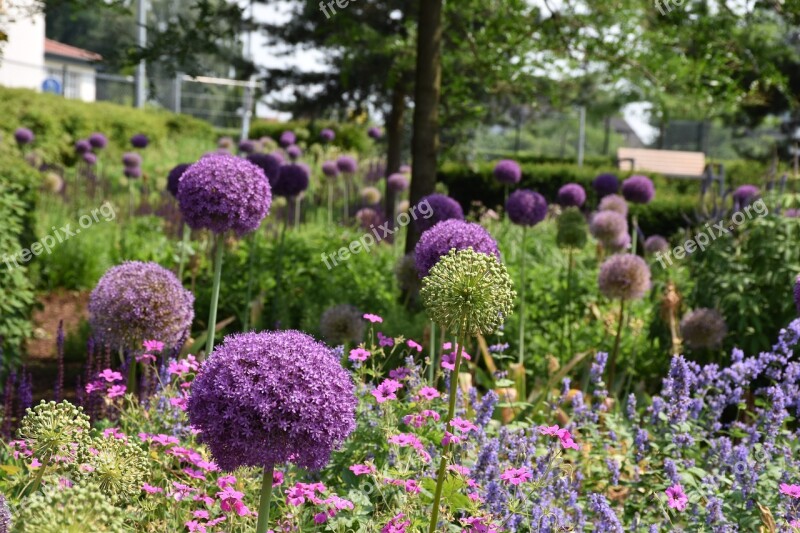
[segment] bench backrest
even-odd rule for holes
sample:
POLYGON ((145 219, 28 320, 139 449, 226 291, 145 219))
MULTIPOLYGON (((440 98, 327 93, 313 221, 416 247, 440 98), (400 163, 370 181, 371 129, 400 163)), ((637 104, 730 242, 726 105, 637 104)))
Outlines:
POLYGON ((656 172, 669 176, 690 177, 702 177, 706 166, 705 155, 701 152, 661 150, 634 148, 618 148, 617 155, 620 170, 638 170, 656 172))

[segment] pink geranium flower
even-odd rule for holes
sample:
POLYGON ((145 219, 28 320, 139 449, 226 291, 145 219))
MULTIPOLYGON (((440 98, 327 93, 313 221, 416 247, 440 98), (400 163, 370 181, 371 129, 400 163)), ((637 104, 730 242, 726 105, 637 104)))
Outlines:
POLYGON ((108 389, 107 396, 110 398, 114 398, 119 397, 124 395, 126 391, 126 385, 113 385, 108 389))
POLYGON ((153 486, 145 482, 142 486, 142 490, 147 493, 150 494, 160 493, 165 492, 163 488, 153 486))
POLYGON ((383 321, 382 317, 378 316, 379 315, 371 314, 368 313, 363 315, 363 318, 367 320, 372 323, 382 323, 383 321))
POLYGON ((557 436, 559 429, 559 425, 547 426, 542 425, 537 428, 539 432, 544 435, 553 436, 557 436))
POLYGON ((397 380, 402 380, 407 378, 411 373, 410 369, 404 367, 400 367, 390 371, 389 374, 390 378, 397 380))
POLYGON ((500 479, 512 485, 518 485, 532 479, 532 472, 527 468, 524 467, 520 468, 508 468, 501 474, 500 479))
MULTIPOLYGON (((441 364, 442 367, 448 370, 453 371, 455 370, 455 364, 457 356, 457 351, 452 352, 447 354, 443 354, 441 364)), ((466 360, 471 360, 471 357, 465 350, 462 354, 462 358, 466 360)))
POLYGON ((98 378, 99 377, 110 383, 117 382, 115 381, 120 381, 123 379, 121 373, 112 370, 107 368, 98 374, 98 378))
POLYGON ((685 493, 681 485, 682 484, 676 484, 665 490, 668 500, 668 504, 670 508, 674 508, 680 511, 684 511, 688 502, 688 498, 685 493))
POLYGON ((418 392, 419 396, 427 400, 432 400, 441 396, 440 392, 434 388, 429 386, 425 386, 418 392))
POLYGON ((349 469, 356 475, 363 475, 375 473, 377 471, 373 465, 365 464, 356 464, 350 466, 349 469))
POLYGON ((409 339, 407 342, 407 346, 412 349, 414 349, 418 352, 421 352, 423 348, 422 347, 422 346, 413 340, 409 339))
POLYGON ((563 428, 558 431, 557 435, 561 442, 562 446, 566 449, 573 449, 578 450, 579 448, 578 444, 574 441, 570 433, 567 429, 563 428))
POLYGON ((385 401, 398 399, 395 393, 403 387, 401 383, 393 379, 386 379, 374 390, 371 393, 376 399, 378 403, 384 403, 385 401))
POLYGON ((357 361, 361 362, 365 361, 369 358, 371 354, 368 350, 361 348, 356 348, 349 351, 349 361, 357 361))
POLYGON ((478 431, 478 427, 468 420, 463 419, 459 417, 457 417, 450 421, 450 425, 462 433, 467 433, 471 431, 478 431))
POLYGON ((160 353, 164 348, 164 343, 156 340, 144 340, 143 345, 145 351, 153 353, 160 353))
POLYGON ((791 497, 796 498, 800 498, 800 485, 791 485, 784 483, 780 483, 780 492, 791 497))

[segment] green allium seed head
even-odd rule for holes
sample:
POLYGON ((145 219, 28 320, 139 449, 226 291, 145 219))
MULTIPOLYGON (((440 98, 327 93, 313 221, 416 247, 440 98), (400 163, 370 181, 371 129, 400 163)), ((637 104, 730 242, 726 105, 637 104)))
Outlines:
POLYGON ((504 265, 493 256, 475 252, 471 247, 463 250, 452 249, 436 263, 422 282, 421 297, 432 321, 452 331, 458 331, 461 321, 465 320, 466 334, 470 336, 493 333, 513 310, 513 302, 516 296, 511 280, 504 265))
POLYGON ((582 213, 575 207, 569 207, 557 218, 557 236, 556 238, 558 246, 562 248, 574 248, 578 249, 583 248, 587 240, 587 223, 582 213))
POLYGON ((19 513, 16 522, 21 528, 13 531, 28 533, 124 533, 131 531, 125 526, 123 511, 113 506, 97 487, 77 484, 68 488, 52 488, 42 492, 36 492, 18 507, 19 513))
POLYGON ((47 465, 54 457, 61 462, 70 462, 75 458, 79 448, 89 440, 90 420, 80 407, 75 406, 66 401, 58 403, 42 401, 39 405, 27 409, 18 431, 19 438, 33 451, 34 456, 47 465))
POLYGON ((145 480, 148 473, 148 463, 146 453, 137 445, 128 441, 110 437, 100 437, 93 440, 82 450, 78 470, 82 476, 91 481, 105 495, 113 502, 120 502, 139 494, 142 484, 145 480))

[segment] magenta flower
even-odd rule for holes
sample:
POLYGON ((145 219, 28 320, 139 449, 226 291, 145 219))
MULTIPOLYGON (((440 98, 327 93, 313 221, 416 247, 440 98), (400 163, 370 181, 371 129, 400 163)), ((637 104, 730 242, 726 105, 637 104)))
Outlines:
POLYGON ((220 502, 222 510, 228 512, 234 511, 239 516, 246 516, 250 514, 249 510, 242 500, 244 496, 243 493, 235 490, 230 486, 226 486, 222 491, 217 493, 216 495, 220 502))
POLYGON ((420 493, 422 489, 421 488, 416 480, 410 479, 412 480, 407 480, 404 487, 406 491, 412 493, 416 494, 420 493))
POLYGON ((438 390, 432 387, 425 386, 418 392, 419 396, 427 400, 432 400, 441 396, 438 390))
POLYGON ((382 323, 383 321, 382 317, 378 316, 379 315, 371 314, 368 313, 363 315, 363 318, 367 320, 372 323, 382 323))
POLYGON ((160 493, 165 492, 163 488, 153 486, 148 484, 149 483, 144 483, 142 486, 142 490, 147 493, 150 494, 160 493))
MULTIPOLYGON (((446 369, 452 371, 455 369, 455 361, 457 356, 457 352, 455 351, 448 354, 444 354, 442 357, 441 366, 446 369)), ((466 360, 471 360, 471 356, 464 351, 461 356, 466 360)))
POLYGON ((518 485, 532 479, 532 474, 528 468, 523 467, 518 469, 512 468, 507 469, 500 475, 500 479, 512 485, 518 485))
POLYGON ((349 467, 349 469, 356 475, 363 475, 372 474, 376 472, 376 468, 372 465, 366 464, 356 464, 349 467))
POLYGON ((780 484, 780 492, 791 497, 800 499, 800 485, 791 485, 784 483, 780 484))
POLYGON ((415 349, 418 353, 422 351, 422 346, 413 340, 409 339, 407 342, 407 346, 412 349, 415 349))
POLYGON ((107 396, 110 398, 114 398, 119 397, 124 395, 126 391, 126 385, 113 385, 108 389, 107 396))
POLYGON ((408 520, 403 520, 405 516, 403 513, 400 513, 395 516, 381 529, 381 533, 407 533, 407 528, 411 527, 411 522, 408 520))
POLYGON ((562 446, 566 449, 573 449, 578 450, 579 448, 578 444, 574 442, 574 441, 570 433, 566 428, 563 428, 558 431, 557 435, 561 442, 562 446))
POLYGON ((458 416, 450 421, 450 425, 462 433, 467 433, 471 431, 478 431, 478 427, 468 420, 463 419, 458 416))
POLYGON ((395 393, 403 387, 401 383, 393 379, 386 379, 371 393, 379 403, 384 403, 385 401, 398 399, 395 393))
POLYGON ((665 490, 668 498, 668 504, 670 508, 674 508, 680 511, 684 511, 688 502, 688 498, 685 493, 681 485, 682 484, 676 484, 665 490))
POLYGON ((410 376, 411 372, 409 368, 403 367, 399 367, 399 368, 391 370, 389 373, 390 378, 397 380, 401 380, 405 379, 410 376))
POLYGON ((160 353, 164 348, 164 343, 156 340, 146 340, 143 342, 143 346, 147 352, 160 353))
POLYGON ((451 444, 457 445, 461 443, 463 439, 459 436, 453 434, 448 431, 445 431, 445 435, 441 442, 442 446, 447 446, 451 444))
POLYGON ((112 370, 107 368, 98 374, 98 378, 99 377, 110 383, 113 383, 117 381, 121 381, 123 379, 121 373, 112 370))
POLYGON ((377 336, 379 341, 379 346, 384 347, 390 347, 394 345, 394 339, 390 337, 385 336, 382 332, 377 332, 377 336))
POLYGON ((349 357, 348 357, 350 361, 357 361, 362 362, 367 360, 371 355, 369 351, 363 348, 357 348, 350 350, 349 357))
POLYGON ((559 425, 547 426, 542 425, 537 428, 540 434, 551 436, 557 436, 559 429, 559 425))

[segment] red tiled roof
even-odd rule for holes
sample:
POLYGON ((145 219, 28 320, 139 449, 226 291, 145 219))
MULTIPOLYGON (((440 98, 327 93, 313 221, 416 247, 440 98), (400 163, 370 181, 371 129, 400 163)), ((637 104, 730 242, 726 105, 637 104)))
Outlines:
POLYGON ((96 53, 45 38, 45 54, 53 55, 90 62, 102 60, 102 56, 96 53))

